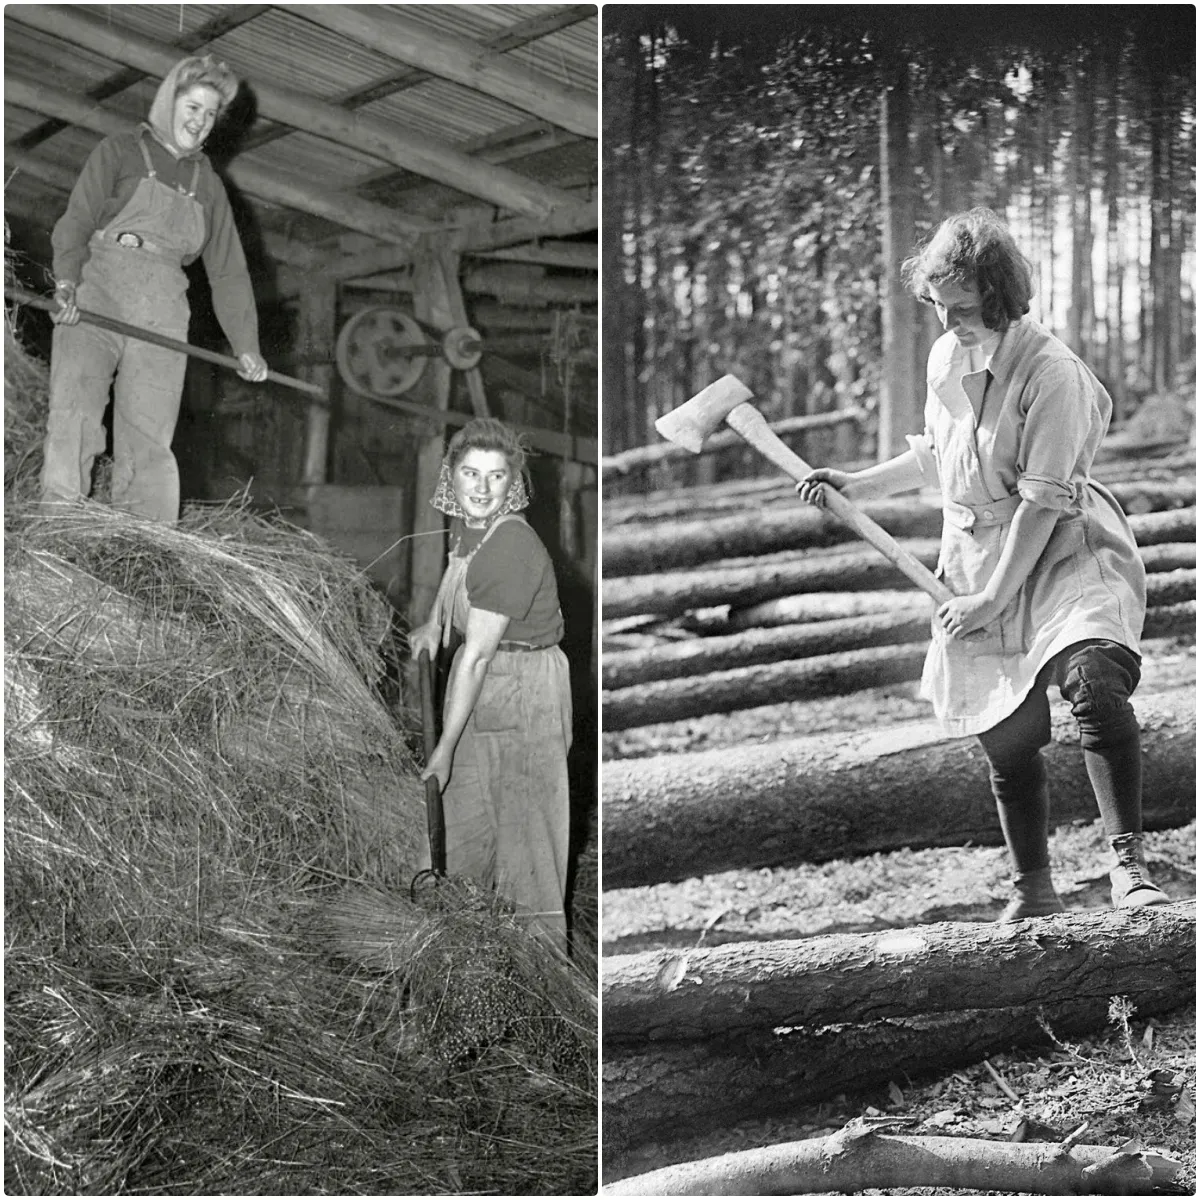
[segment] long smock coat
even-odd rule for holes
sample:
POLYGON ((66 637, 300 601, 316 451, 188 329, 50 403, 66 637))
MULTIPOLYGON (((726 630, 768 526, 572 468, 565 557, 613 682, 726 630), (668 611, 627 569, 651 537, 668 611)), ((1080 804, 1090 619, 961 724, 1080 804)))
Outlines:
POLYGON ((989 358, 962 349, 951 333, 940 337, 929 354, 925 433, 909 438, 926 482, 941 487, 944 519, 938 575, 956 595, 975 594, 985 586, 996 567, 1018 504, 1024 499, 1060 513, 1050 540, 1022 587, 987 632, 991 635, 983 653, 970 642, 947 638, 936 624, 923 673, 921 695, 931 700, 942 728, 953 737, 985 732, 1014 711, 1028 693, 1041 667, 1064 648, 1085 639, 1110 639, 1137 653, 1145 614, 1145 573, 1131 528, 1113 495, 1089 477, 1092 461, 1111 420, 1112 402, 1102 384, 1068 347, 1037 322, 1022 320, 1009 325, 989 358))

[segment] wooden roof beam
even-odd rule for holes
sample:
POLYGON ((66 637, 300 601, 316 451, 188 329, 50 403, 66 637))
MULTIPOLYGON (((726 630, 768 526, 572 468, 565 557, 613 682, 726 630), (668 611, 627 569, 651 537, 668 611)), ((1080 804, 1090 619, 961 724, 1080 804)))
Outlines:
MULTIPOLYGON (((245 162, 235 162, 226 167, 226 174, 237 187, 261 200, 315 215, 388 242, 409 243, 427 224, 412 221, 396 211, 349 194, 315 187, 306 181, 245 162)), ((136 127, 137 123, 71 94, 23 80, 9 74, 5 80, 5 101, 104 135, 129 131, 136 127)))
POLYGON ((598 109, 596 96, 564 85, 544 73, 504 58, 486 45, 432 30, 387 7, 374 5, 329 4, 305 4, 293 10, 297 15, 409 64, 499 100, 591 140, 598 137, 598 109))
MULTIPOLYGON (((326 102, 309 98, 305 93, 263 83, 253 87, 261 115, 433 179, 506 209, 536 218, 575 204, 569 193, 537 183, 502 166, 483 163, 441 143, 365 114, 348 112, 326 102)), ((25 4, 7 6, 6 17, 151 74, 164 76, 179 58, 171 47, 110 26, 101 18, 72 6, 25 4)))
POLYGON ((588 201, 576 201, 572 207, 560 209, 543 220, 537 221, 521 218, 498 221, 491 224, 482 223, 468 230, 463 246, 463 254, 477 254, 486 250, 516 245, 546 237, 563 236, 596 230, 598 226, 598 201, 593 199, 588 201))
MULTIPOLYGON (((225 6, 220 13, 191 32, 173 40, 170 44, 179 54, 193 53, 270 9, 269 5, 247 4, 231 4, 225 6)), ((132 68, 124 68, 86 91, 86 96, 93 100, 102 100, 118 94, 146 78, 146 72, 132 68)), ((66 123, 51 119, 28 131, 13 143, 18 150, 33 149, 67 127, 66 123)))
POLYGON ((598 245, 550 240, 507 248, 475 251, 474 256, 496 260, 523 263, 529 263, 577 269, 598 270, 598 245))

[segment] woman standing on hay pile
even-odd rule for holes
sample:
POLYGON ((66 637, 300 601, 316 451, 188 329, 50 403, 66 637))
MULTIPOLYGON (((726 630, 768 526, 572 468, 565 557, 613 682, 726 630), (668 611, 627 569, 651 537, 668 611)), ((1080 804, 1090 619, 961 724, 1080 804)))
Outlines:
POLYGON ((1048 850, 1049 798, 1041 747, 1050 742, 1049 684, 1056 683, 1078 723, 1085 764, 1117 862, 1110 873, 1114 906, 1167 904, 1169 898, 1148 879, 1143 855, 1140 730, 1129 699, 1140 678, 1139 642, 1145 614, 1145 573, 1129 523, 1112 495, 1088 476, 1094 455, 1108 427, 1113 405, 1103 386, 1075 354, 1041 325, 1029 320, 1032 269, 1001 221, 987 208, 948 217, 904 266, 906 283, 917 298, 933 305, 946 331, 929 353, 925 433, 910 438, 907 453, 858 473, 816 470, 797 490, 820 507, 825 483, 858 502, 933 483, 942 490, 944 518, 939 574, 957 596, 938 608, 921 686, 947 734, 978 736, 990 764, 991 782, 1015 874, 1016 893, 999 920, 1010 921, 1064 910, 1051 881, 1048 850), (988 642, 967 639, 978 630, 988 642))
POLYGON ((452 550, 429 621, 410 632, 409 642, 415 659, 424 650, 433 658, 455 628, 465 639, 451 666, 444 705, 442 734, 421 778, 436 777, 444 793, 447 872, 471 876, 514 902, 531 929, 566 951, 564 906, 569 814, 567 755, 571 742, 571 699, 567 658, 559 646, 564 628, 553 569, 545 546, 519 513, 528 505, 525 451, 517 435, 499 421, 485 418, 472 421, 451 438, 432 505, 452 517, 452 550))
POLYGON ((224 187, 201 149, 219 115, 235 97, 239 83, 224 65, 207 56, 179 61, 160 85, 146 121, 135 131, 106 137, 91 153, 52 236, 58 310, 52 345, 49 412, 41 485, 45 500, 73 500, 90 493, 93 458, 105 448, 103 421, 110 384, 114 384, 112 502, 120 508, 168 523, 178 519, 179 473, 170 448, 180 406, 187 360, 182 354, 80 322, 79 307, 185 341, 190 313, 183 267, 202 256, 218 318, 241 364, 241 377, 260 383, 268 370, 259 350, 255 302, 245 259, 224 187))

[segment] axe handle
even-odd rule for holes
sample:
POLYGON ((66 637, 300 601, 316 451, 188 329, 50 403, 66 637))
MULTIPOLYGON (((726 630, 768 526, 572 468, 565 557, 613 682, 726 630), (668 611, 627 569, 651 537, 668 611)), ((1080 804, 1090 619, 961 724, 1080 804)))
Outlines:
MULTIPOLYGON (((915 557, 874 521, 859 510, 835 488, 826 488, 826 508, 839 520, 876 549, 918 587, 940 604, 953 598, 953 593, 915 557)), ((796 481, 800 482, 812 472, 812 468, 797 455, 771 430, 762 414, 750 403, 741 403, 728 414, 726 421, 743 439, 796 481)))

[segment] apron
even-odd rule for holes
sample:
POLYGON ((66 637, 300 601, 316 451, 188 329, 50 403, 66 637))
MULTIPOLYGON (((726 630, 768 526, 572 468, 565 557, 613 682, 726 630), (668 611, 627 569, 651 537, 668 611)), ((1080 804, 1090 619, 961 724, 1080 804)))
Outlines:
MULTIPOLYGON (((1090 638, 1116 641, 1137 651, 1144 601, 1144 582, 1138 600, 1140 563, 1132 533, 1112 494, 1091 480, 1079 481, 1072 505, 1063 511, 1039 560, 1013 599, 986 630, 988 639, 980 644, 947 637, 935 619, 920 690, 931 701, 943 730, 955 737, 985 732, 1015 711, 1031 688, 1041 667, 1065 647, 1090 638)), ((943 499, 943 533, 936 575, 957 595, 976 594, 992 578, 1022 496, 1008 493, 999 475, 993 452, 1000 423, 1012 420, 1012 406, 1018 403, 1019 384, 1006 387, 993 379, 987 359, 952 359, 946 370, 930 378, 926 420, 934 444, 943 499)))
MULTIPOLYGON (((444 793, 447 872, 470 876, 512 901, 529 931, 566 953, 565 889, 568 858, 570 798, 567 756, 573 736, 569 666, 559 645, 536 648, 504 641, 489 664, 477 702, 455 749, 450 778, 444 793)), ((441 623, 445 646, 451 627, 465 633, 470 606, 466 586, 467 569, 476 552, 504 520, 524 521, 518 514, 507 514, 493 522, 476 548, 464 556, 451 555, 435 601, 433 618, 441 623)))

